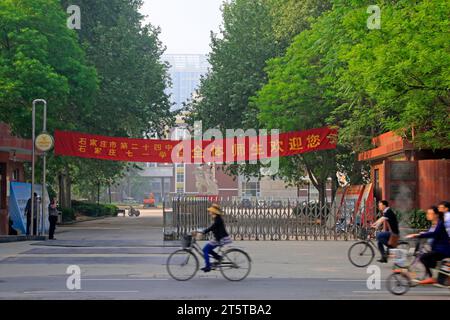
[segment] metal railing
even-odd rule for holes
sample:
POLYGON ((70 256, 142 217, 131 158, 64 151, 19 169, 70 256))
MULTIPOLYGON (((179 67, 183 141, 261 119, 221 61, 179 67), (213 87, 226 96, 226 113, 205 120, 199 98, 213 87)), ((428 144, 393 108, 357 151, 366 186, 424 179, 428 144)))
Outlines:
MULTIPOLYGON (((354 207, 345 203, 339 206, 329 203, 321 205, 317 203, 308 203, 299 199, 250 199, 232 198, 219 198, 218 202, 224 212, 224 219, 227 230, 232 238, 236 240, 343 240, 356 239, 360 236, 361 228, 365 227, 372 222, 375 216, 375 208, 366 208, 362 206, 355 212, 354 207)), ((205 197, 176 196, 164 201, 164 229, 165 239, 180 239, 182 235, 196 229, 209 227, 211 220, 206 209, 212 204, 210 200, 205 197)))

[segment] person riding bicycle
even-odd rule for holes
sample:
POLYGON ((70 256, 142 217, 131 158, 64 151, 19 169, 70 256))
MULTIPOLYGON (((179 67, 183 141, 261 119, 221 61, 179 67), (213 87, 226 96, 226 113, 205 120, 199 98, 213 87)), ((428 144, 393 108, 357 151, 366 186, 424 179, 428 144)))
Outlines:
POLYGON ((381 200, 378 204, 378 208, 384 215, 371 225, 372 228, 378 228, 383 223, 383 232, 380 232, 377 236, 378 248, 382 257, 377 262, 383 263, 387 263, 388 250, 386 253, 384 246, 391 248, 396 247, 399 237, 399 227, 397 218, 393 210, 389 207, 389 203, 385 200, 381 200))
POLYGON ((227 232, 225 226, 222 216, 223 212, 218 204, 213 204, 208 210, 209 213, 214 220, 213 224, 201 233, 206 234, 213 231, 214 239, 207 243, 203 249, 204 258, 205 262, 205 267, 200 270, 207 272, 211 271, 210 255, 212 255, 216 260, 220 262, 222 257, 217 254, 214 250, 217 247, 232 243, 232 241, 227 232))
POLYGON ((446 201, 441 201, 438 206, 438 210, 444 215, 444 221, 445 227, 450 238, 450 202, 446 201))
POLYGON ((444 220, 444 216, 442 212, 438 211, 436 207, 432 207, 433 214, 432 221, 435 225, 435 229, 431 228, 430 231, 418 234, 412 234, 407 236, 406 238, 420 238, 433 239, 431 246, 431 252, 424 253, 420 258, 420 260, 425 267, 427 272, 428 278, 418 282, 420 284, 434 284, 438 282, 432 276, 431 268, 435 268, 438 262, 450 256, 450 239, 448 234, 445 228, 444 220))

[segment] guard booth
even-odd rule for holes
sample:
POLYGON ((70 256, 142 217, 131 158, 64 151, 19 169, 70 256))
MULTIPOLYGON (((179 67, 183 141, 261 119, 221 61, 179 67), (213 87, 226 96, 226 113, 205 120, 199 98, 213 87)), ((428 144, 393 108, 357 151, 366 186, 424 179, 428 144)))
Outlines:
POLYGON ((0 123, 0 235, 9 235, 9 209, 10 183, 14 181, 19 182, 25 181, 24 172, 24 163, 32 161, 32 141, 28 139, 23 139, 13 136, 8 125, 4 123, 0 123))
POLYGON ((407 211, 418 208, 424 209, 443 200, 449 200, 450 188, 450 150, 417 150, 413 144, 392 132, 388 132, 372 139, 372 143, 375 148, 359 154, 359 161, 369 161, 371 168, 371 181, 374 185, 374 195, 377 200, 384 199, 389 201, 392 207, 403 211, 407 211))

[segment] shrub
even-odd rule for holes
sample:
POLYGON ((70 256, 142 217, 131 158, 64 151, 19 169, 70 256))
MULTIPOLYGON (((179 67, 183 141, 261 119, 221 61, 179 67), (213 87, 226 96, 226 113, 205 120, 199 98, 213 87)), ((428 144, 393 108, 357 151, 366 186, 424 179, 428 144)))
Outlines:
POLYGON ((108 204, 98 204, 76 201, 72 201, 72 206, 75 211, 83 215, 92 217, 109 216, 117 216, 118 209, 119 208, 114 205, 108 204))
POLYGON ((64 208, 60 211, 62 211, 62 221, 65 222, 71 221, 75 220, 75 210, 70 208, 64 208))
POLYGON ((411 211, 405 212, 399 212, 398 215, 399 221, 400 221, 406 225, 414 229, 422 230, 429 229, 431 224, 429 221, 427 221, 425 212, 419 209, 416 209, 411 211))

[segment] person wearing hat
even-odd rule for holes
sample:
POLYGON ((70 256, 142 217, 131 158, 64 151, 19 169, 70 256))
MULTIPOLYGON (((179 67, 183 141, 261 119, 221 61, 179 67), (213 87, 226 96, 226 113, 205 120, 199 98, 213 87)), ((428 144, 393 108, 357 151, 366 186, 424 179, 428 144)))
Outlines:
POLYGON ((213 204, 208 210, 209 213, 214 220, 213 224, 202 232, 203 234, 207 234, 211 231, 214 235, 214 239, 207 243, 203 249, 204 256, 205 262, 205 267, 200 270, 207 272, 211 271, 210 255, 214 257, 218 261, 220 261, 222 257, 215 252, 214 249, 219 246, 223 246, 232 242, 230 237, 226 230, 224 222, 222 216, 223 212, 218 204, 213 204))

